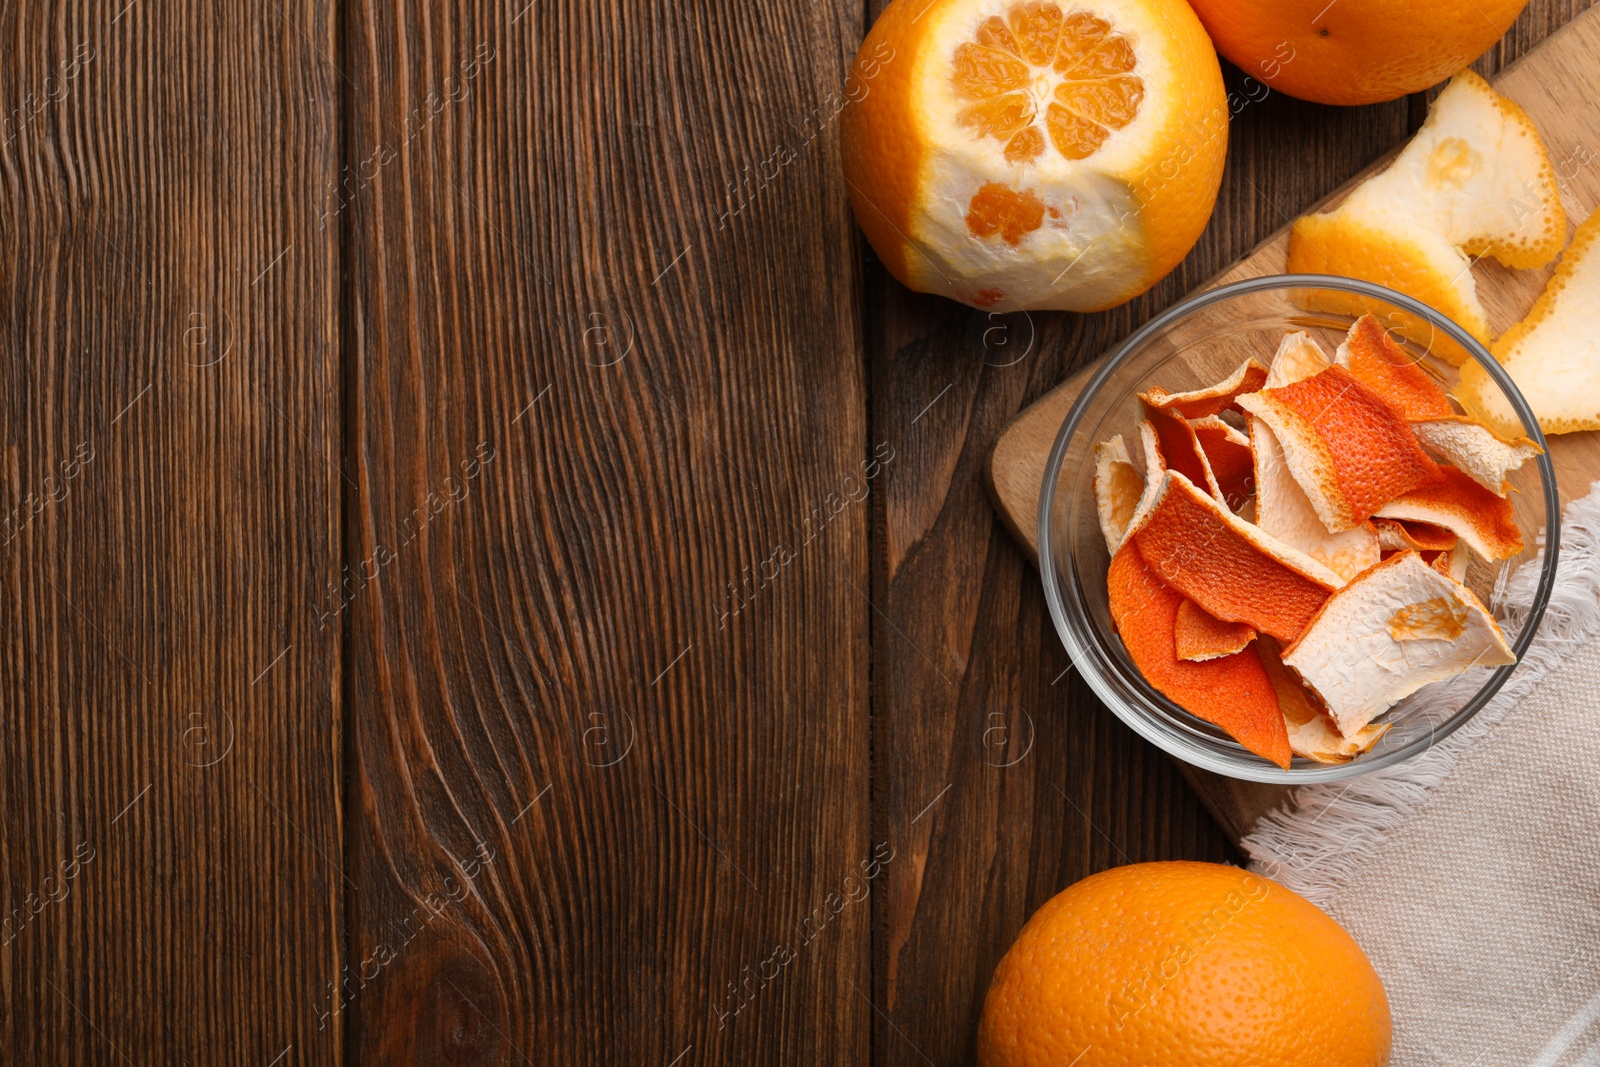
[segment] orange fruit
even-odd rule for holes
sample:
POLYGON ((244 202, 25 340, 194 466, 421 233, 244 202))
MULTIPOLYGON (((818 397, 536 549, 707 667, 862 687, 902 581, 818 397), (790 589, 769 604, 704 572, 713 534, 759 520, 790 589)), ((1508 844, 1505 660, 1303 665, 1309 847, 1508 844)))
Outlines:
POLYGON ((1378 976, 1352 937, 1314 905, 1272 881, 1233 867, 1193 862, 1161 862, 1118 867, 1083 879, 1054 897, 1033 915, 995 971, 978 1030, 978 1062, 984 1067, 1232 1067, 1242 1063, 1282 1067, 1380 1067, 1388 1061, 1392 1037, 1389 1005, 1378 976))
POLYGON ((1283 0, 1190 0, 1220 52, 1250 75, 1289 95, 1326 104, 1357 105, 1390 100, 1428 88, 1470 64, 1496 42, 1512 24, 1528 0, 1283 0))
POLYGON ((906 286, 986 308, 1096 310, 1120 304, 1149 288, 1182 260, 1208 221, 1218 189, 1227 142, 1228 104, 1215 51, 1184 0, 895 0, 875 23, 856 59, 841 120, 844 176, 857 220, 887 269, 906 286))

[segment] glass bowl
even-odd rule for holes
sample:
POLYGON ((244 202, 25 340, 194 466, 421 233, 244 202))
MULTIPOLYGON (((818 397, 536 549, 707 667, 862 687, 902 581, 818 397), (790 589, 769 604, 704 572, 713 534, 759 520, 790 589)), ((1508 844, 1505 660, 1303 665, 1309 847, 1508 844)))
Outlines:
MULTIPOLYGON (((1308 783, 1349 778, 1411 758, 1450 734, 1483 708, 1516 667, 1480 668, 1421 689, 1375 720, 1394 724, 1371 750, 1344 764, 1323 764, 1296 756, 1287 770, 1247 751, 1221 729, 1185 711, 1151 687, 1130 660, 1110 620, 1106 583, 1109 555, 1099 526, 1093 488, 1093 445, 1120 432, 1137 456, 1141 415, 1137 394, 1158 385, 1174 393, 1220 382, 1250 356, 1268 364, 1285 332, 1305 329, 1331 357, 1356 315, 1369 310, 1448 389, 1466 358, 1481 363, 1521 419, 1525 436, 1546 447, 1536 420, 1514 384, 1483 346, 1448 318, 1417 301, 1376 284, 1322 275, 1278 275, 1240 281, 1198 294, 1162 313, 1132 336, 1090 379, 1060 430, 1046 468, 1040 502, 1038 543, 1040 570, 1052 618, 1074 664, 1100 699, 1141 736, 1188 763, 1234 778, 1273 783, 1308 783)), ((1545 453, 1512 474, 1514 508, 1525 546, 1520 556, 1493 563, 1473 557, 1466 581, 1493 612, 1520 661, 1531 642, 1554 584, 1559 536, 1559 500, 1553 466, 1545 453), (1532 604, 1508 609, 1499 596, 1511 576, 1524 567, 1538 567, 1532 604)))

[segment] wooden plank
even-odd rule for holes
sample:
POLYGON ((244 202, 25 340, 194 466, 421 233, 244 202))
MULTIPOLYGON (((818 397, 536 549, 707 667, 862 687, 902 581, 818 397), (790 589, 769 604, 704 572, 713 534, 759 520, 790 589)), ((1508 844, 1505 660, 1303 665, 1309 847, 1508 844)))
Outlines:
POLYGON ((350 448, 358 484, 347 518, 348 558, 372 561, 351 600, 351 961, 370 961, 347 1006, 355 1062, 638 1063, 860 1063, 868 1057, 868 908, 857 901, 868 839, 868 510, 857 500, 868 458, 855 248, 832 136, 807 137, 805 123, 827 125, 861 15, 854 4, 755 3, 407 5, 351 0, 345 25, 347 163, 357 176, 340 220, 350 228, 350 448))
MULTIPOLYGON (((1562 177, 1562 200, 1574 227, 1600 204, 1600 170, 1593 163, 1600 149, 1592 134, 1600 117, 1600 67, 1592 61, 1600 46, 1600 13, 1589 11, 1541 46, 1538 29, 1555 30, 1554 18, 1576 5, 1530 5, 1502 45, 1478 64, 1500 90, 1523 106, 1540 130, 1552 160, 1562 177), (1496 77, 1492 63, 1515 58, 1513 40, 1532 50, 1496 77)), ((1073 402, 1100 362, 1096 360, 1078 370, 1009 423, 996 440, 985 471, 998 514, 1030 559, 1037 560, 1037 507, 1048 454, 1073 402)), ((1286 800, 1286 788, 1235 781, 1184 766, 1185 773, 1232 836, 1242 836, 1261 814, 1286 800)), ((1497 331, 1522 318, 1554 269, 1512 272, 1491 261, 1474 264, 1479 294, 1497 331)), ((1563 502, 1586 493, 1591 482, 1600 477, 1600 433, 1555 436, 1550 449, 1563 502)), ((1288 216, 1277 230, 1245 258, 1222 271, 1202 288, 1250 277, 1282 272, 1286 257, 1288 216)), ((1364 176, 1383 167, 1400 146, 1396 145, 1329 196, 1297 209, 1296 214, 1335 203, 1364 176)))
MULTIPOLYGON (((875 630, 876 838, 904 839, 910 859, 894 869, 879 903, 880 929, 875 945, 877 992, 894 1022, 879 1028, 874 1046, 880 1063, 965 1062, 990 973, 1027 916, 1055 891, 1097 870, 1127 862, 1168 858, 1229 859, 1229 844, 1170 761, 1123 727, 1077 678, 1051 626, 1036 575, 994 518, 981 474, 990 446, 1006 422, 1041 391, 1282 224, 1282 213, 1316 198, 1406 131, 1405 102, 1356 112, 1319 108, 1272 94, 1243 108, 1230 131, 1230 158, 1215 219, 1175 275, 1127 307, 1092 316, 1045 313, 999 317, 913 294, 877 275, 882 327, 873 338, 873 436, 895 442, 901 456, 880 497, 882 541, 875 558, 874 596, 886 616, 875 630)), ((1230 69, 1229 88, 1243 96, 1262 94, 1230 69)))
MULTIPOLYGON (((907 1064, 969 1062, 975 1028, 991 972, 1028 915, 1053 893, 1095 870, 1131 861, 1167 858, 1225 859, 1239 823, 1212 824, 1200 806, 1231 815, 1257 787, 1230 783, 1195 797, 1169 760, 1124 728, 1079 681, 1053 631, 1036 576, 984 500, 983 467, 996 437, 1015 413, 1206 278, 1212 277, 1400 140, 1420 121, 1409 101, 1358 109, 1323 108, 1271 94, 1242 108, 1230 130, 1229 161, 1215 216, 1197 247, 1170 278, 1128 306, 1092 317, 1050 313, 996 317, 905 291, 873 265, 868 284, 880 323, 871 331, 873 438, 894 441, 901 457, 879 496, 873 596, 883 611, 874 628, 875 837, 907 842, 876 905, 875 994, 889 1014, 875 1032, 876 1063, 907 1064)), ((1225 64, 1229 88, 1245 98, 1262 94, 1225 64)), ((1535 2, 1518 27, 1544 17, 1551 5, 1535 2)))
POLYGON ((0 911, 0 1060, 9 1063, 335 1063, 341 1056, 339 1021, 320 1017, 316 1005, 341 970, 339 629, 319 627, 313 605, 337 575, 340 502, 336 234, 320 228, 312 206, 333 178, 338 135, 332 6, 325 3, 12 3, 0 11, 0 250, 0 501, 0 911))

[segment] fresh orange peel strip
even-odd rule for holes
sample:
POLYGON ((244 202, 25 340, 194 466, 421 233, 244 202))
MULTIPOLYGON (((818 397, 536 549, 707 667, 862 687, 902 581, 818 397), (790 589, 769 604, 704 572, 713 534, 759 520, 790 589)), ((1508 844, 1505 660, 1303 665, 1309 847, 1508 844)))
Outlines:
POLYGON ((1128 536, 1150 568, 1171 587, 1220 620, 1245 624, 1286 641, 1293 641, 1343 580, 1324 566, 1237 517, 1178 472, 1169 470, 1146 500, 1128 536))
POLYGON ((1108 574, 1109 608, 1118 632, 1135 666, 1152 687, 1192 714, 1225 730, 1249 751, 1287 769, 1292 757, 1284 719, 1275 693, 1261 661, 1252 648, 1215 659, 1188 662, 1177 657, 1175 635, 1178 615, 1185 598, 1166 585, 1147 565, 1132 543, 1124 543, 1112 560, 1108 574))

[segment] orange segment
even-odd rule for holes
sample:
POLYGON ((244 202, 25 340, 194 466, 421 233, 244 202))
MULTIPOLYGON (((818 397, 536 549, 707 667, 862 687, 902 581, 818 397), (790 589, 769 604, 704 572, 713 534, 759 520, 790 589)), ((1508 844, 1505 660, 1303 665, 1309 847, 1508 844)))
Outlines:
POLYGON ((1030 191, 1018 191, 998 183, 988 183, 982 187, 970 202, 966 223, 970 231, 977 237, 1000 236, 1007 244, 1015 246, 1029 233, 1039 228, 1043 223, 1045 208, 1043 202, 1030 191))
POLYGON ((985 99, 963 110, 956 118, 959 123, 982 134, 1005 140, 1029 127, 1034 120, 1035 111, 1032 99, 1027 93, 1013 92, 985 99))
POLYGON ((953 58, 952 84, 958 96, 970 100, 981 100, 1004 93, 1028 88, 1031 80, 1028 66, 1014 55, 992 48, 974 44, 964 44, 957 49, 953 58))
POLYGON ((1396 409, 1406 419, 1413 422, 1453 417, 1455 413, 1443 388, 1389 334, 1371 314, 1364 314, 1354 323, 1336 355, 1337 361, 1366 386, 1396 409))
POLYGON ((1012 7, 1008 13, 1009 25, 1020 47, 1020 54, 1030 65, 1047 66, 1053 61, 1062 30, 1063 14, 1059 6, 1052 0, 1032 0, 1012 7))
POLYGON ((1194 715, 1224 729, 1250 751, 1286 768, 1291 758, 1287 734, 1274 692, 1258 656, 1251 648, 1229 656, 1197 662, 1180 660, 1176 653, 1176 624, 1183 597, 1162 583, 1131 544, 1124 544, 1112 560, 1107 578, 1110 611, 1119 634, 1135 666, 1152 687, 1194 715))
POLYGON ((1216 416, 1206 416, 1189 423, 1209 468, 1216 491, 1231 510, 1237 512, 1250 497, 1254 489, 1254 458, 1249 438, 1216 416))
POLYGON ((1379 517, 1431 524, 1449 529, 1487 560, 1505 559, 1520 553, 1524 545, 1511 502, 1481 486, 1465 473, 1455 467, 1441 467, 1441 480, 1421 486, 1391 500, 1376 512, 1379 517))
POLYGON ((1243 623, 1287 642, 1295 639, 1342 580, 1319 563, 1270 537, 1257 527, 1234 516, 1180 474, 1169 470, 1141 508, 1128 535, 1152 570, 1177 591, 1220 620, 1243 623))
POLYGON ((1283 447, 1285 460, 1328 530, 1335 532, 1356 527, 1389 500, 1437 478, 1440 467, 1424 452, 1409 426, 1395 409, 1359 382, 1349 371, 1338 365, 1284 387, 1241 396, 1238 403, 1267 424, 1283 447))
POLYGON ((1269 370, 1252 358, 1247 361, 1228 377, 1215 385, 1179 393, 1168 393, 1164 390, 1151 391, 1146 402, 1155 406, 1174 411, 1185 418, 1193 420, 1219 414, 1235 405, 1238 395, 1258 391, 1265 386, 1269 370))
POLYGON ((1007 143, 1005 151, 1006 161, 1013 163, 1022 163, 1032 161, 1042 154, 1045 148, 1045 138, 1036 126, 1029 126, 1015 134, 1007 143))
POLYGON ((1184 599, 1178 609, 1175 625, 1175 648, 1178 659, 1186 661, 1206 661, 1238 653, 1248 646, 1257 636, 1257 632, 1246 624, 1223 622, 1210 615, 1192 601, 1184 599))

